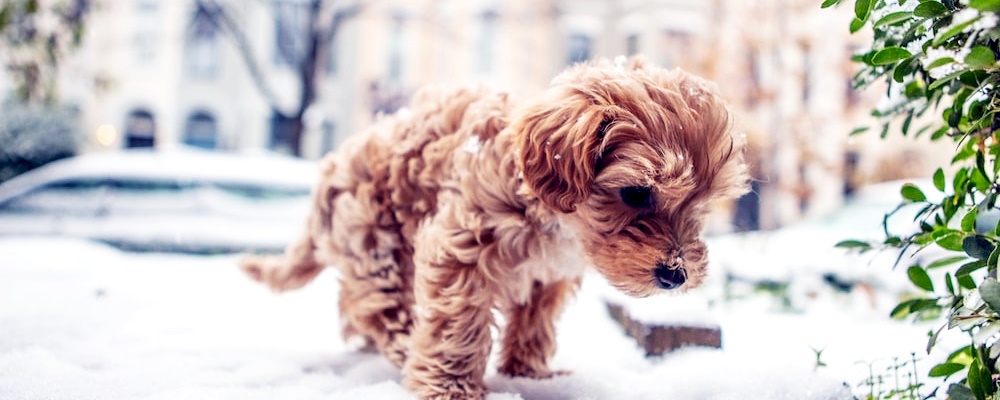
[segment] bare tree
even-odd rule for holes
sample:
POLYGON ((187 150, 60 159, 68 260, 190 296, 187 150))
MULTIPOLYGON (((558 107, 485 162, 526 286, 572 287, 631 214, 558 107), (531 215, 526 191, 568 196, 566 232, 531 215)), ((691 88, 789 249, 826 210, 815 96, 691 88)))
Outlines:
POLYGON ((286 140, 292 154, 301 156, 301 144, 305 126, 304 121, 305 114, 317 99, 319 86, 326 68, 333 42, 345 23, 359 14, 365 4, 360 0, 349 2, 333 0, 275 1, 261 0, 265 5, 271 7, 275 21, 276 55, 282 63, 287 64, 296 76, 299 86, 298 97, 291 108, 283 106, 259 60, 270 59, 256 55, 261 48, 253 46, 247 35, 248 26, 243 24, 232 4, 213 0, 194 0, 200 12, 211 20, 218 29, 231 39, 261 94, 268 102, 286 133, 286 140))

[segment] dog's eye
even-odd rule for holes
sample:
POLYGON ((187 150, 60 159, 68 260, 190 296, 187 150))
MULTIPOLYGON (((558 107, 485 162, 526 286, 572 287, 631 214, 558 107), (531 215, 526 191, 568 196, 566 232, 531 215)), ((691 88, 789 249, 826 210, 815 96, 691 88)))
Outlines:
POLYGON ((636 186, 634 187, 625 187, 620 190, 620 195, 623 202, 627 205, 634 208, 647 208, 651 206, 651 187, 642 187, 636 186))

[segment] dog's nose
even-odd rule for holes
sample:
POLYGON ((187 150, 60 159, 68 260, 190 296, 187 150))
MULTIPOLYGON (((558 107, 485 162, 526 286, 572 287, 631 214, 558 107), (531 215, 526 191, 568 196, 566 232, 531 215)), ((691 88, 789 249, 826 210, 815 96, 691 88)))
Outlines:
POLYGON ((654 272, 656 279, 656 281, 661 288, 669 290, 676 289, 685 283, 686 277, 683 269, 681 268, 674 267, 664 264, 658 264, 654 272))

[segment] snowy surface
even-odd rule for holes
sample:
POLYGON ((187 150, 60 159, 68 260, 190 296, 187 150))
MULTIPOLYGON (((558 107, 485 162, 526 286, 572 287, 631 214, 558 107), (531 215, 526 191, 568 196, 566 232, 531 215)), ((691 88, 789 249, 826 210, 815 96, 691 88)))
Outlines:
MULTIPOLYGON (((124 253, 103 245, 64 239, 0 238, 0 381, 0 400, 36 399, 410 399, 400 384, 400 372, 378 355, 354 352, 340 340, 337 319, 337 275, 330 270, 301 291, 276 296, 240 275, 233 256, 214 257, 124 253)), ((895 357, 908 358, 925 345, 925 329, 887 320, 883 309, 862 307, 833 298, 812 303, 811 309, 796 313, 775 312, 772 301, 764 297, 720 303, 711 287, 687 297, 663 296, 650 299, 644 314, 657 302, 675 307, 702 297, 712 304, 698 304, 700 314, 723 328, 723 349, 689 348, 657 358, 643 358, 643 352, 609 317, 601 299, 608 289, 598 276, 588 275, 580 292, 559 321, 559 348, 552 367, 572 371, 569 375, 541 381, 505 378, 489 372, 490 399, 843 399, 868 390, 857 385, 869 375, 868 364, 885 365, 895 357), (817 369, 815 349, 822 349, 823 367, 817 369)), ((929 359, 919 365, 923 372, 933 364, 929 359)))

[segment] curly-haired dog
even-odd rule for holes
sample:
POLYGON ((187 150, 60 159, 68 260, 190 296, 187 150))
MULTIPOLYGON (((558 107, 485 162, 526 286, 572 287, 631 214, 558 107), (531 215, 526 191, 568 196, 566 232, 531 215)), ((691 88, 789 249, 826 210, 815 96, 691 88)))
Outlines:
POLYGON ((499 372, 513 376, 542 378, 554 375, 546 363, 555 351, 554 322, 566 300, 577 287, 585 264, 595 266, 612 284, 630 295, 645 296, 665 289, 676 290, 699 286, 705 275, 707 253, 700 236, 704 217, 712 200, 735 197, 747 190, 741 140, 733 136, 728 112, 712 84, 681 71, 658 69, 634 60, 624 63, 599 62, 572 67, 557 77, 545 94, 518 105, 506 94, 481 89, 422 93, 411 103, 411 111, 388 117, 325 158, 305 234, 288 248, 283 257, 250 257, 243 261, 242 269, 278 292, 303 286, 328 265, 339 268, 341 283, 339 307, 345 336, 358 336, 403 369, 405 385, 422 398, 459 399, 484 397, 483 378, 492 343, 493 307, 501 310, 505 327, 500 336, 499 372))

